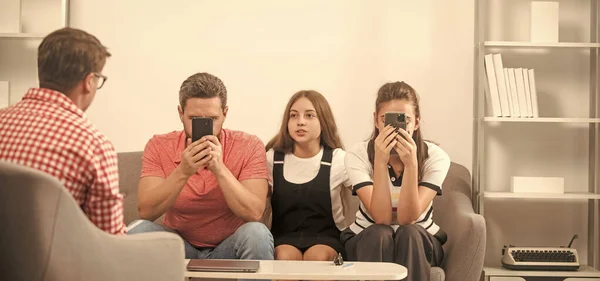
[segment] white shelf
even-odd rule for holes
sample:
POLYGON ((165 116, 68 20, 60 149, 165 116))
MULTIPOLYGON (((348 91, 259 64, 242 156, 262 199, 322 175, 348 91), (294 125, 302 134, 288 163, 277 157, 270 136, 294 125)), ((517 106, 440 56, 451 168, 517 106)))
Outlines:
POLYGON ((545 48, 600 48, 600 43, 595 43, 573 42, 559 42, 555 43, 551 42, 546 43, 544 42, 539 42, 517 41, 485 41, 483 46, 490 47, 522 47, 545 48))
POLYGON ((600 194, 596 194, 587 192, 573 193, 575 192, 567 192, 563 194, 543 193, 525 193, 503 192, 491 192, 487 191, 483 193, 483 197, 488 198, 503 198, 508 199, 512 198, 521 199, 550 199, 569 200, 578 199, 582 200, 593 199, 600 199, 600 194))
POLYGON ((37 33, 0 33, 0 38, 24 38, 41 39, 45 37, 46 36, 45 34, 37 33))
POLYGON ((511 270, 503 268, 491 267, 484 267, 484 271, 486 276, 525 277, 600 277, 600 272, 592 267, 586 265, 582 265, 579 270, 575 271, 541 271, 519 270, 511 270))
POLYGON ((541 117, 537 118, 517 117, 483 117, 484 121, 489 122, 525 122, 548 123, 600 123, 600 118, 559 118, 541 117))

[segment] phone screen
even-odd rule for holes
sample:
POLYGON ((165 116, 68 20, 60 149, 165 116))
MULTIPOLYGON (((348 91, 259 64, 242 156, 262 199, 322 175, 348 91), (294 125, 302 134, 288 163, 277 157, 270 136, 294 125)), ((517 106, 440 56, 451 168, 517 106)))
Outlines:
POLYGON ((212 118, 198 117, 193 117, 192 120, 192 142, 194 142, 207 135, 212 135, 213 133, 213 122, 212 118))

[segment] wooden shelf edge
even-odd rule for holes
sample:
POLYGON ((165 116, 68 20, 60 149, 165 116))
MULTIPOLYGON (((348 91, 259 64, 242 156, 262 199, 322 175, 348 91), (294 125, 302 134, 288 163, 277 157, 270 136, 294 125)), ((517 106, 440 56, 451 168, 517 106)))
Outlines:
POLYGON ((533 123, 600 123, 600 118, 571 118, 549 117, 538 117, 534 118, 528 117, 483 117, 483 121, 488 122, 510 122, 533 123))
POLYGON ((582 42, 540 42, 518 41, 484 41, 483 44, 484 47, 521 47, 544 48, 600 48, 600 43, 582 42))
POLYGON ((26 39, 28 38, 35 39, 40 39, 45 37, 46 36, 45 34, 37 33, 0 33, 0 38, 22 38, 26 39))
POLYGON ((579 200, 600 199, 600 194, 596 194, 587 192, 566 192, 561 194, 543 193, 527 193, 499 192, 485 191, 483 193, 483 197, 493 199, 493 198, 500 199, 542 199, 565 200, 579 200))
POLYGON ((575 271, 540 271, 518 270, 511 270, 500 267, 484 267, 484 271, 486 276, 495 276, 502 277, 500 276, 523 277, 600 277, 600 272, 599 270, 587 265, 582 265, 579 270, 575 271))

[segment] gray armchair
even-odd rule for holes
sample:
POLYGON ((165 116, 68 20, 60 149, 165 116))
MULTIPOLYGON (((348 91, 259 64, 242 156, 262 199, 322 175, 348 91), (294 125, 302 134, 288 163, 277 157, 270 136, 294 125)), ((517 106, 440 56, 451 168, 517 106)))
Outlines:
POLYGON ((441 268, 432 268, 431 280, 442 281, 476 281, 480 279, 483 266, 486 247, 486 228, 484 218, 473 210, 471 198, 471 177, 469 171, 463 166, 453 162, 442 187, 443 195, 437 197, 434 201, 434 219, 448 235, 448 241, 444 246, 445 258, 441 268))
POLYGON ((182 240, 176 235, 169 233, 152 233, 129 236, 115 236, 103 232, 89 221, 68 191, 54 178, 35 170, 0 161, 0 217, 3 226, 0 232, 0 280, 48 280, 99 280, 184 280, 184 252, 182 240))

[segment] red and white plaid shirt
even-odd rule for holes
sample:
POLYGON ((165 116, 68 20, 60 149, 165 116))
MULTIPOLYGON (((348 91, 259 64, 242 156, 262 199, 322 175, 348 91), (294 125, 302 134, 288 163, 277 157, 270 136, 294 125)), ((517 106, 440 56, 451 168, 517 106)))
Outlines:
POLYGON ((117 157, 114 147, 106 137, 93 127, 82 111, 65 95, 54 90, 31 88, 21 101, 10 107, 0 110, 0 160, 19 164, 43 171, 57 178, 74 197, 84 212, 97 227, 111 234, 124 234, 126 228, 123 221, 123 196, 119 193, 117 157))

